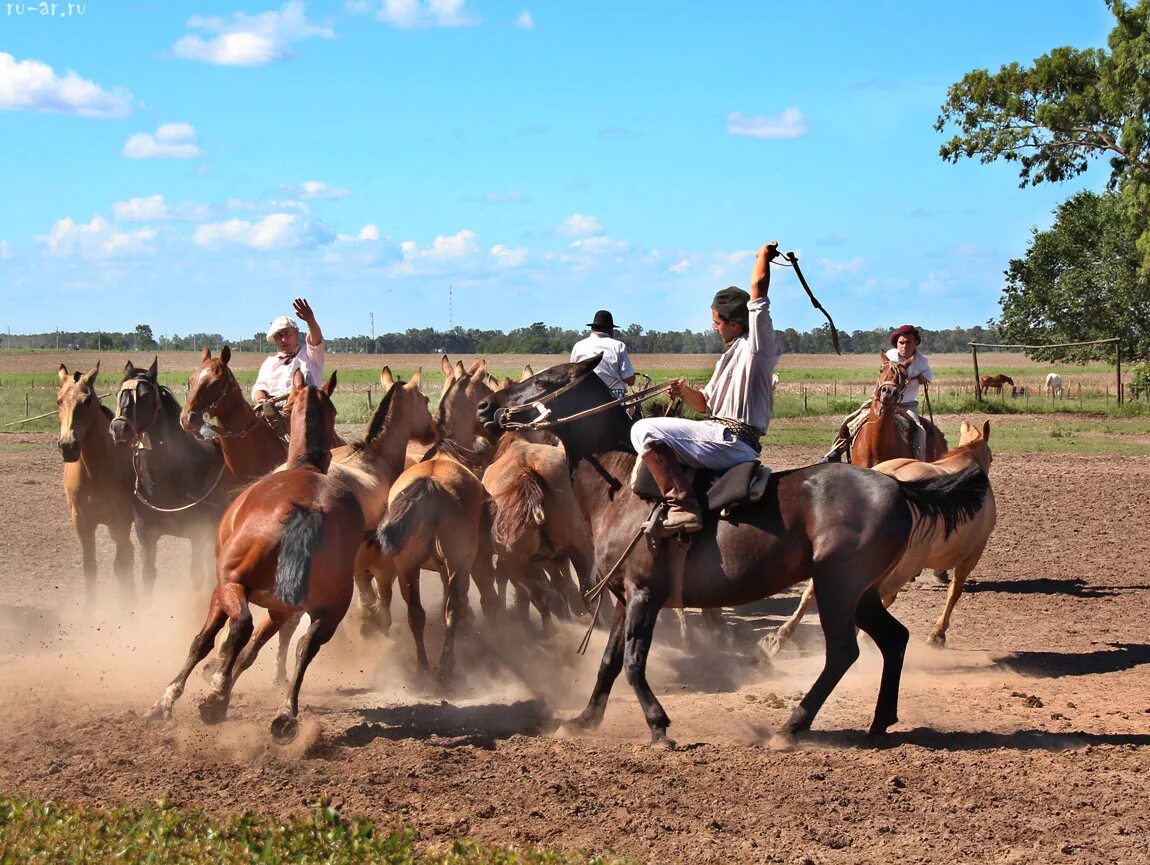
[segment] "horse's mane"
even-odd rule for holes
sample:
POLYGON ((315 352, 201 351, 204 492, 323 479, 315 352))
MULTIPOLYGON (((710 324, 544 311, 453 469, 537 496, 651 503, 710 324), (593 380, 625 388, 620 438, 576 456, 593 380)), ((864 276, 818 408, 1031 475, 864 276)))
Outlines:
POLYGON ((374 413, 363 441, 354 443, 351 448, 364 449, 381 434, 387 425, 393 402, 393 398, 398 388, 404 384, 404 380, 398 378, 384 395, 374 413))
POLYGON ((322 458, 325 452, 329 451, 331 443, 327 442, 325 447, 324 437, 326 417, 318 393, 312 388, 306 393, 304 411, 305 428, 304 441, 305 447, 303 453, 296 458, 295 465, 304 462, 317 466, 322 465, 322 458))

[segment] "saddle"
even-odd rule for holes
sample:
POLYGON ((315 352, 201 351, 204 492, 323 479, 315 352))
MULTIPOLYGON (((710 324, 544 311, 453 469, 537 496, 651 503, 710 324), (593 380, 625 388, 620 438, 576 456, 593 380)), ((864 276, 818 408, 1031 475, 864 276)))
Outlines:
MULTIPOLYGON (((704 511, 718 511, 723 516, 728 516, 731 510, 743 504, 757 502, 764 496, 771 473, 770 468, 757 461, 740 463, 725 471, 699 469, 683 466, 683 470, 691 484, 696 498, 704 511)), ((653 502, 663 501, 663 496, 650 472, 641 460, 637 460, 632 473, 631 484, 632 491, 641 498, 653 502)))

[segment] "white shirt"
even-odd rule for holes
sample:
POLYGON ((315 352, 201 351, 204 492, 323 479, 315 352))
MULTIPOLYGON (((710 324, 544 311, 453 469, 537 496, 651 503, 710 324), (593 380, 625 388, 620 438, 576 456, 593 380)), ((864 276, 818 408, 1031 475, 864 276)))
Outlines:
POLYGON ((570 361, 575 362, 589 358, 602 352, 602 359, 594 371, 617 396, 626 391, 627 385, 625 379, 634 375, 634 370, 631 363, 625 343, 602 332, 592 332, 589 336, 576 343, 571 352, 570 361))
POLYGON ((719 359, 709 383, 702 390, 708 410, 712 416, 738 420, 767 431, 773 407, 772 374, 782 352, 777 342, 769 309, 769 298, 748 301, 749 326, 745 334, 735 339, 719 359))
POLYGON ((251 398, 254 403, 259 399, 256 395, 257 391, 264 391, 272 398, 290 392, 295 369, 301 369, 307 383, 318 386, 323 383, 322 375, 325 357, 325 345, 322 341, 317 347, 307 343, 305 338, 301 334, 301 346, 295 356, 289 359, 285 359, 275 356, 267 358, 262 364, 252 390, 251 398))
MULTIPOLYGON (((907 369, 908 379, 900 404, 917 402, 919 394, 920 384, 914 377, 921 374, 928 382, 933 380, 933 372, 925 355, 916 351, 907 369)), ((899 355, 897 348, 891 348, 886 353, 886 357, 893 363, 899 362, 906 363, 906 359, 899 355)))

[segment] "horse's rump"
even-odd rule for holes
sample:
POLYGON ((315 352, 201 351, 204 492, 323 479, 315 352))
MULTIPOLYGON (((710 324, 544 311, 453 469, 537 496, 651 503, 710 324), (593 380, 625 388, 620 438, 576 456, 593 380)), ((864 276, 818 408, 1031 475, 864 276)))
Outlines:
POLYGON ((516 478, 499 496, 493 498, 493 510, 492 535, 496 543, 507 549, 513 547, 525 528, 531 525, 542 525, 545 518, 543 507, 544 497, 544 479, 532 467, 520 466, 516 478))
POLYGON ((383 554, 392 557, 397 556, 406 546, 413 533, 422 543, 417 553, 417 557, 430 558, 433 538, 427 532, 420 536, 414 529, 433 524, 436 510, 435 499, 442 487, 434 480, 427 477, 419 477, 403 488, 389 504, 385 515, 378 528, 377 540, 383 554))

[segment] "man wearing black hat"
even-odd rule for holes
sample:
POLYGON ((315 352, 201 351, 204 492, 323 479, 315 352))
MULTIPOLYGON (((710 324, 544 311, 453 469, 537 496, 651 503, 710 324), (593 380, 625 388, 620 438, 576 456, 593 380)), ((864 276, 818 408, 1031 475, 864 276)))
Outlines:
POLYGON ((757 461, 773 408, 771 376, 781 354, 769 310, 769 263, 778 253, 777 240, 761 246, 753 268, 750 294, 733 286, 717 292, 712 303, 712 324, 726 346, 707 385, 699 391, 680 378, 671 385, 670 396, 681 399, 694 410, 707 416, 705 420, 674 418, 648 418, 635 422, 630 440, 670 505, 661 530, 664 535, 701 530, 702 514, 680 463, 694 467, 724 470, 739 463, 757 461))
POLYGON ((597 310, 589 326, 592 332, 589 336, 577 342, 571 352, 570 361, 574 362, 586 359, 601 353, 603 358, 593 371, 606 383, 615 399, 626 395, 626 388, 634 383, 635 375, 625 343, 613 337, 615 327, 611 312, 607 310, 597 310))

